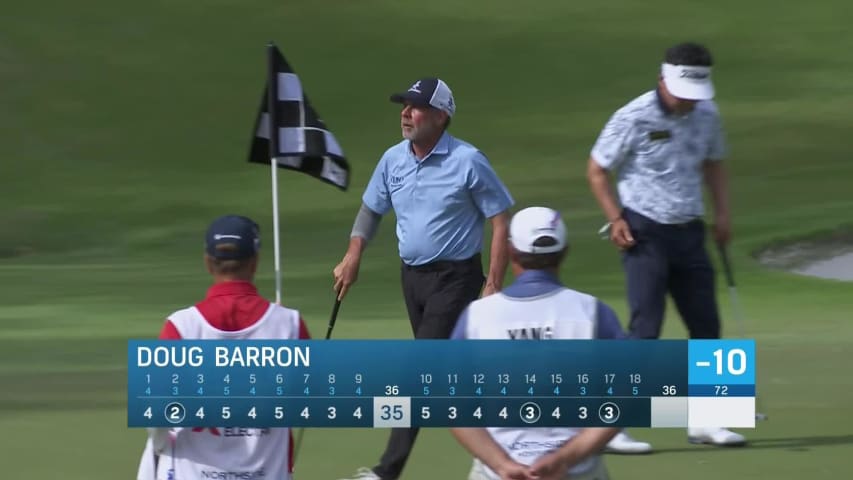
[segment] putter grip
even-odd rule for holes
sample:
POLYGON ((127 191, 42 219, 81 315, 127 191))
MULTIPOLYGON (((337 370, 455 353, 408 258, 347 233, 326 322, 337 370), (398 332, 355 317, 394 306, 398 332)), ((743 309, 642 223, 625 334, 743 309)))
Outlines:
POLYGON ((325 339, 327 340, 330 339, 337 318, 341 303, 341 300, 336 298, 332 313, 330 319, 325 339))
POLYGON ((735 282, 730 260, 728 254, 726 247, 720 244, 716 244, 723 264, 723 267, 727 282, 728 286, 733 287, 735 286, 735 282))

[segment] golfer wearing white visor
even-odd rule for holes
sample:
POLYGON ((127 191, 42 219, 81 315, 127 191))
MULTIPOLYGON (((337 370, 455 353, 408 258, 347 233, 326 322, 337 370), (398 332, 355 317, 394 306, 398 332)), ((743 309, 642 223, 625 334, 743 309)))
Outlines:
MULTIPOLYGON (((656 88, 634 99, 612 115, 592 148, 587 170, 590 187, 608 221, 602 232, 620 250, 626 278, 628 304, 630 309, 629 336, 648 340, 659 338, 666 306, 666 294, 670 295, 691 338, 720 338, 721 331, 715 289, 715 274, 705 246, 706 227, 702 185, 707 185, 713 205, 713 236, 716 243, 724 247, 730 240, 730 219, 727 179, 722 160, 727 153, 719 113, 713 99, 715 93, 711 77, 712 59, 708 48, 696 43, 682 43, 667 49, 656 88), (615 178, 618 200, 610 188, 611 175, 615 178)), ((691 442, 718 445, 741 445, 746 442, 742 435, 723 428, 689 429, 688 438, 691 442)), ((648 443, 635 441, 622 432, 610 442, 607 449, 622 453, 645 453, 652 449, 648 443)))

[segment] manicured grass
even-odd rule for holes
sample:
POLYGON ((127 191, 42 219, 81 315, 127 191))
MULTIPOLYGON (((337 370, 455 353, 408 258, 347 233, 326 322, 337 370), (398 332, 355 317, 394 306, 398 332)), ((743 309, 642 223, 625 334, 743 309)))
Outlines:
MULTIPOLYGON (((758 339, 761 407, 771 418, 748 434, 752 448, 727 450, 687 446, 684 430, 634 430, 634 436, 652 441, 659 452, 647 457, 607 457, 614 478, 840 478, 846 475, 853 437, 842 413, 853 403, 853 381, 844 369, 853 335, 851 285, 796 276, 760 267, 750 255, 765 244, 849 224, 851 164, 847 145, 853 65, 847 60, 853 44, 841 1, 783 5, 768 1, 574 3, 551 0, 525 6, 506 0, 410 4, 393 1, 149 2, 131 5, 99 0, 81 4, 52 0, 8 6, 0 18, 0 192, 0 426, 6 433, 0 443, 6 476, 23 478, 110 479, 134 476, 145 434, 126 428, 125 340, 155 336, 167 314, 199 299, 209 284, 201 265, 202 233, 214 216, 237 211, 262 221, 265 262, 257 281, 265 295, 273 296, 271 216, 268 169, 244 161, 264 74, 264 44, 274 39, 300 75, 313 102, 338 137, 353 166, 353 189, 344 194, 300 174, 281 173, 284 302, 302 310, 315 336, 323 335, 332 303, 331 270, 342 255, 363 188, 382 150, 399 140, 397 110, 386 97, 421 75, 436 74, 448 81, 460 106, 451 132, 483 148, 521 206, 541 203, 564 211, 575 248, 561 275, 569 285, 605 298, 625 318, 624 286, 617 253, 594 234, 603 221, 583 179, 586 156, 601 126, 615 109, 652 86, 664 47, 686 38, 708 42, 718 59, 715 80, 730 142, 735 238, 732 248, 748 336, 758 339)), ((364 260, 360 281, 342 307, 335 338, 404 338, 410 335, 400 292, 393 216, 388 216, 364 260)), ((306 435, 297 470, 300 479, 334 479, 377 461, 388 432, 364 430, 310 430, 306 435)), ((406 479, 465 478, 470 460, 443 429, 423 431, 405 474, 406 479)), ((719 283, 727 336, 736 334, 723 284, 719 283)), ((671 312, 664 335, 683 338, 685 330, 671 312)))

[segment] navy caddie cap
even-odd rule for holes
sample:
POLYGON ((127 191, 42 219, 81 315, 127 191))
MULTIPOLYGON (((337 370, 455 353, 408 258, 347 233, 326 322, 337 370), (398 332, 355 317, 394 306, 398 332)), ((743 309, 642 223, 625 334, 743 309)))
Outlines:
POLYGON ((389 99, 395 103, 407 103, 419 106, 432 107, 445 112, 452 117, 456 109, 456 104, 449 86, 441 79, 433 77, 426 77, 418 80, 408 88, 405 92, 392 94, 389 99))
POLYGON ((228 260, 249 258, 257 254, 260 248, 260 237, 257 223, 245 216, 233 215, 227 215, 218 218, 212 222, 207 231, 205 242, 205 252, 213 258, 228 260))

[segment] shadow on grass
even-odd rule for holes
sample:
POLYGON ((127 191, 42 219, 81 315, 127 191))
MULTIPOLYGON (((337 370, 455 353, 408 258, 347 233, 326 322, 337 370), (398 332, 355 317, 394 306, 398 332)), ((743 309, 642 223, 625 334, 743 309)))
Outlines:
POLYGON ((809 451, 811 448, 818 447, 842 445, 849 445, 853 444, 853 435, 838 435, 836 436, 818 436, 775 438, 768 438, 748 439, 747 445, 743 447, 721 447, 706 445, 695 445, 673 448, 666 448, 655 450, 655 453, 695 453, 700 451, 704 453, 709 452, 725 452, 740 451, 746 449, 750 450, 781 449, 793 451, 809 451))

